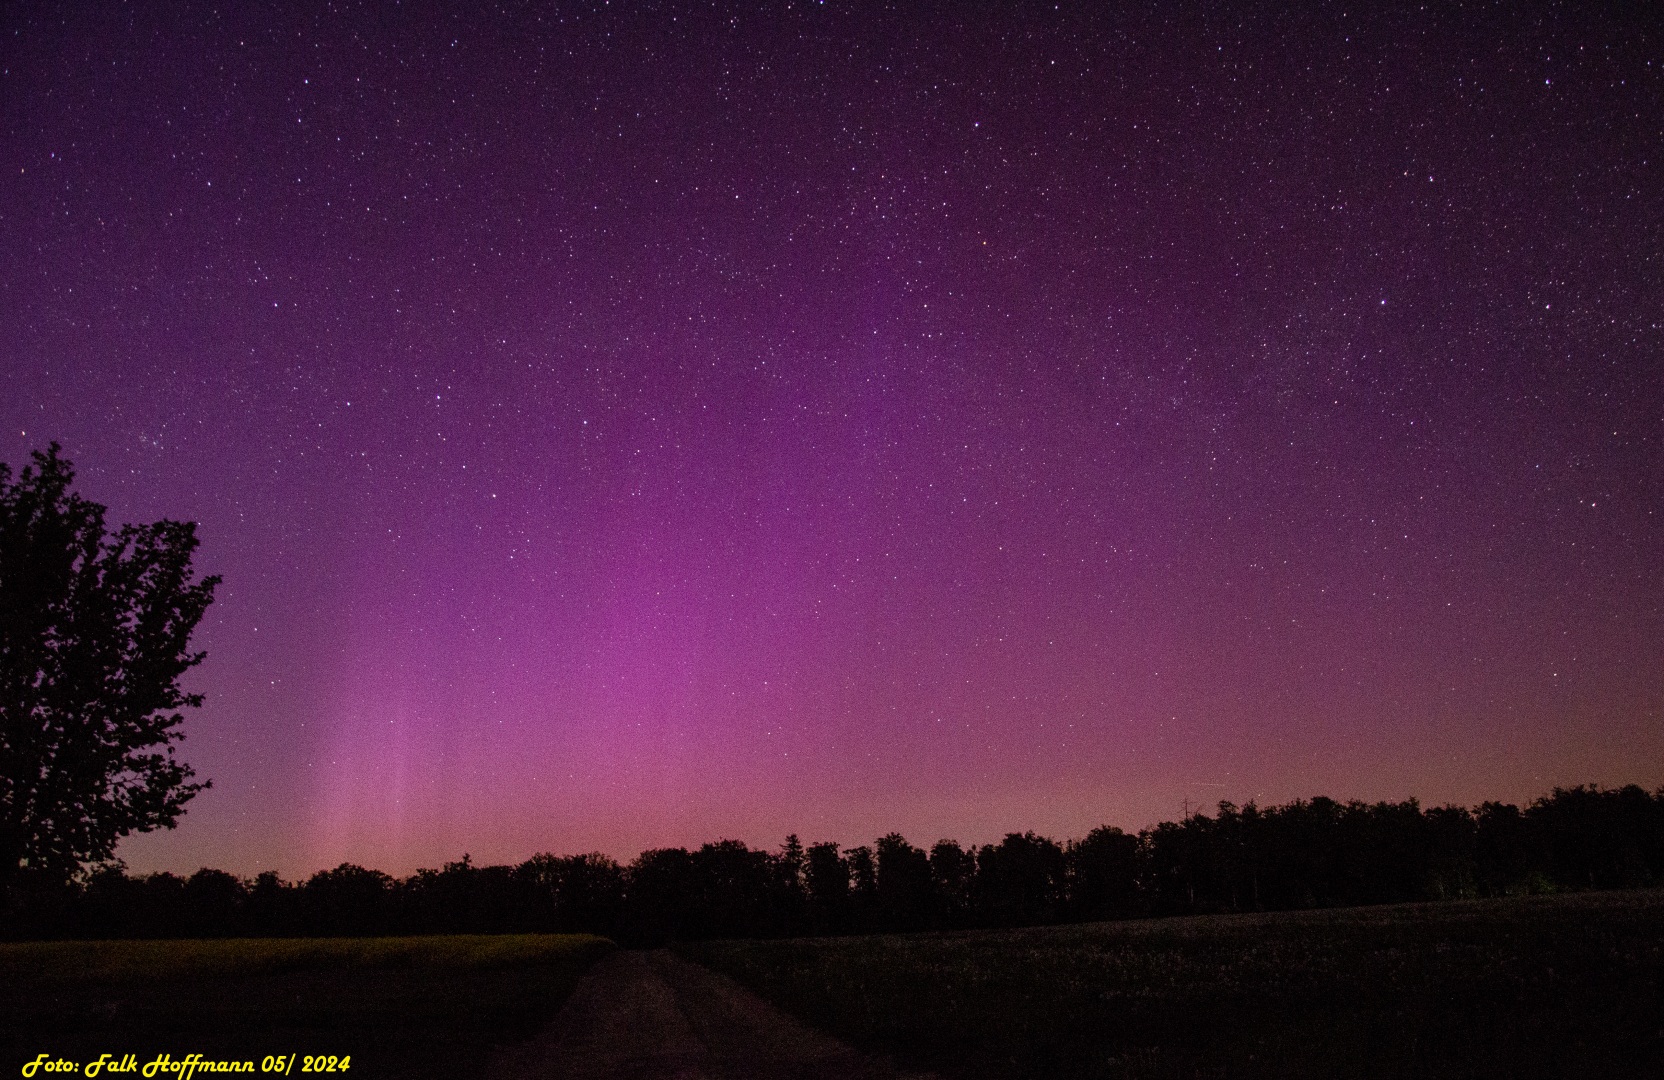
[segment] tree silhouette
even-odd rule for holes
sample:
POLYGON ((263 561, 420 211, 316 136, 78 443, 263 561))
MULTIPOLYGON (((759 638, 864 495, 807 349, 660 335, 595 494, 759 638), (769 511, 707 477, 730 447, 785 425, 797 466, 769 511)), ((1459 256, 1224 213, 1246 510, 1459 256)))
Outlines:
POLYGON ((214 937, 232 936, 241 929, 241 918, 247 898, 247 888, 244 882, 232 874, 203 866, 186 881, 181 896, 185 926, 184 932, 191 936, 214 937))
POLYGON ((925 929, 936 917, 929 860, 927 853, 912 846, 898 833, 891 833, 876 842, 876 897, 881 924, 891 931, 912 931, 925 929))
POLYGON ((876 865, 871 847, 862 845, 848 850, 843 857, 851 887, 850 894, 850 905, 852 925, 859 932, 871 931, 877 888, 876 865))
POLYGON ((777 930, 788 935, 801 933, 803 929, 806 900, 805 876, 807 867, 807 854, 796 833, 789 835, 773 858, 774 871, 769 904, 777 924, 777 930))
POLYGON ((562 857, 546 853, 535 856, 517 868, 517 873, 531 888, 533 912, 531 922, 540 929, 568 933, 582 932, 609 935, 618 933, 627 894, 625 869, 610 857, 598 852, 562 857))
POLYGON ((301 899, 309 933, 325 936, 365 936, 386 933, 389 929, 388 899, 395 883, 391 877, 381 872, 350 863, 343 863, 334 869, 315 873, 303 886, 301 899))
POLYGON ((629 865, 627 873, 627 903, 632 942, 655 945, 698 937, 703 919, 702 900, 691 855, 684 847, 645 850, 629 865))
POLYGON ((942 905, 944 916, 950 925, 960 921, 971 904, 971 888, 975 875, 975 853, 963 850, 957 841, 942 838, 933 846, 929 858, 929 868, 933 887, 942 905))
POLYGON ((205 656, 187 651, 188 639, 211 601, 218 576, 192 583, 191 557, 198 543, 194 523, 165 521, 106 533, 103 507, 69 492, 73 471, 55 443, 12 481, 11 469, 0 463, 0 892, 25 873, 46 883, 66 880, 86 863, 109 859, 120 837, 174 825, 188 800, 209 783, 192 783, 193 769, 173 757, 183 707, 197 707, 203 696, 181 691, 179 678, 205 656))
POLYGON ((1021 834, 1009 832, 999 846, 985 845, 978 851, 976 886, 977 898, 986 919, 997 925, 1030 925, 1056 919, 1064 896, 1066 863, 1063 848, 1054 841, 1029 831, 1021 834))
POLYGON ((768 913, 773 862, 768 852, 751 850, 743 841, 723 840, 716 843, 706 843, 691 855, 696 890, 695 895, 702 917, 697 937, 742 937, 752 933, 765 934, 772 930, 768 913))
POLYGON ((813 845, 807 849, 805 860, 805 880, 810 908, 811 927, 814 932, 823 934, 835 932, 844 926, 849 898, 850 875, 848 866, 840 856, 836 842, 824 842, 813 845))
POLYGON ((1084 840, 1071 843, 1068 849, 1073 871, 1073 890, 1077 917, 1090 919, 1102 919, 1130 914, 1136 902, 1139 866, 1139 838, 1125 833, 1119 828, 1103 826, 1093 830, 1084 840))
POLYGON ((1652 883, 1651 865, 1660 849, 1659 807, 1644 789, 1632 784, 1617 790, 1602 790, 1592 785, 1567 788, 1556 787, 1551 795, 1536 799, 1524 814, 1552 879, 1569 888, 1582 889, 1636 887, 1652 883))

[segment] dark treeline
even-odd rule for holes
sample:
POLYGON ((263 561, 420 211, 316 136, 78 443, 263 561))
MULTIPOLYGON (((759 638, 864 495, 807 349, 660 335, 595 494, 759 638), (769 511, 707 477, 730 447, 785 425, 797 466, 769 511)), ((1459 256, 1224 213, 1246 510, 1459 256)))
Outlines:
POLYGON ((348 863, 291 885, 268 871, 249 881, 206 867, 188 878, 162 873, 132 878, 117 864, 55 889, 19 888, 7 899, 6 938, 290 936, 589 931, 629 944, 736 937, 766 937, 1014 926, 1160 915, 1288 909, 1664 885, 1664 788, 1653 794, 1633 787, 1557 789, 1524 809, 1500 803, 1423 810, 1418 803, 1339 803, 1323 797, 1266 808, 1220 803, 1214 816, 1197 814, 1131 835, 1107 826, 1062 844, 1032 832, 1008 834, 1001 843, 968 848, 944 839, 925 851, 896 834, 846 851, 829 842, 805 847, 792 835, 778 851, 752 850, 739 841, 646 851, 627 866, 602 855, 538 855, 517 866, 475 866, 469 858, 401 880, 348 863))

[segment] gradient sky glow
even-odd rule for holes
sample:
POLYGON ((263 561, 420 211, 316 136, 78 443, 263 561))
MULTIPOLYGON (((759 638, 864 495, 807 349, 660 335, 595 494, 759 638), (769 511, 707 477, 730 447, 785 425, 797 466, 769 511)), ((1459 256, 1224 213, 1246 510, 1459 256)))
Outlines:
POLYGON ((833 0, 822 5, 7 5, 0 21, 0 455, 15 468, 55 439, 113 521, 200 521, 199 569, 225 579, 201 628, 184 757, 214 783, 174 830, 123 842, 130 869, 310 872, 348 860, 400 874, 472 854, 475 862, 737 840, 984 842, 1030 827, 1062 840, 1106 823, 1134 829, 1220 799, 1527 800, 1557 785, 1664 781, 1664 21, 1603 22, 1567 4, 1357 15, 1179 4, 889 10, 833 0))

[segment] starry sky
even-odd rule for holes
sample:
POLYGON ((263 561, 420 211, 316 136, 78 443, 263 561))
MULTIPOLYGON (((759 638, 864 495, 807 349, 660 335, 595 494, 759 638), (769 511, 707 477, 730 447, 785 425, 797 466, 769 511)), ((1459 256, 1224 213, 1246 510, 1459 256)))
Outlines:
POLYGON ((1074 838, 1103 823, 1135 829, 1223 799, 1528 800, 1560 784, 1664 783, 1664 20, 1551 4, 1401 6, 1160 4, 882 5, 826 4, 8 4, 0 15, 0 458, 16 468, 55 439, 112 521, 199 521, 198 570, 225 578, 193 642, 209 656, 187 679, 208 701, 186 719, 182 755, 213 783, 174 829, 124 841, 129 869, 304 874, 348 860, 398 874, 445 863, 741 840, 988 842, 1016 829, 1074 838))

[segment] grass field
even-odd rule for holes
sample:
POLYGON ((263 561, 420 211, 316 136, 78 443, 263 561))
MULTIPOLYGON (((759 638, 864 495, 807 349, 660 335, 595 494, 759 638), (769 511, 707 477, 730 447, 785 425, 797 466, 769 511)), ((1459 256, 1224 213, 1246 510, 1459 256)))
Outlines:
POLYGON ((8 1075, 43 1052, 81 1065, 102 1055, 135 1054, 140 1065, 165 1052, 177 1060, 192 1052, 211 1060, 253 1060, 258 1071, 266 1055, 300 1055, 290 1074, 300 1076, 306 1055, 352 1057, 348 1077, 466 1076, 490 1048, 525 1038, 554 1014, 588 966, 615 947, 604 939, 581 935, 470 935, 371 939, 268 939, 23 943, 0 945, 0 1068, 8 1075))
POLYGON ((797 1016, 860 1047, 950 1077, 1555 1077, 1664 1075, 1664 892, 1657 890, 1273 914, 1183 918, 1006 931, 688 945, 684 955, 727 973, 797 1016))

